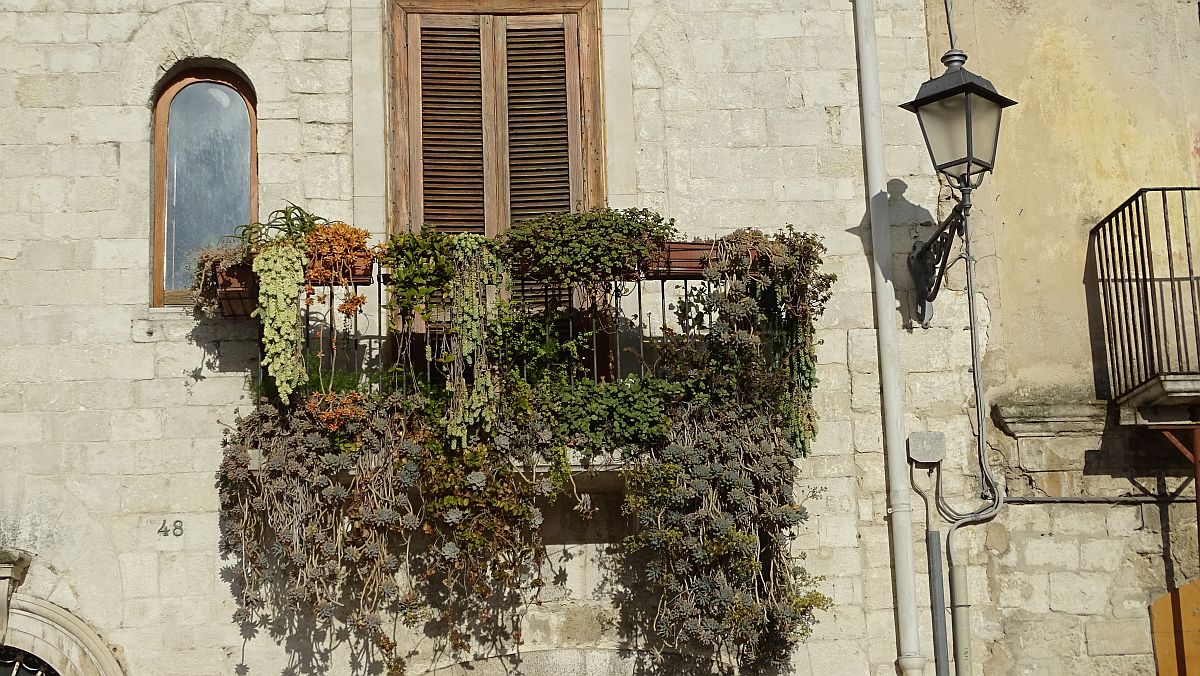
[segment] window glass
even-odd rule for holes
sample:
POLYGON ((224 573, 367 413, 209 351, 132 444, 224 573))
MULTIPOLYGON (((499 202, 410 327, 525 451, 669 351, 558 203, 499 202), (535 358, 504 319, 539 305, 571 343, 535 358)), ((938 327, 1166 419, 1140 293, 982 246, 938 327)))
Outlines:
POLYGON ((165 179, 163 284, 166 292, 185 290, 191 284, 193 255, 201 248, 216 244, 222 235, 232 233, 237 226, 248 222, 251 210, 251 125, 249 112, 240 93, 230 86, 215 82, 200 81, 189 84, 177 92, 170 102, 168 115, 165 179))

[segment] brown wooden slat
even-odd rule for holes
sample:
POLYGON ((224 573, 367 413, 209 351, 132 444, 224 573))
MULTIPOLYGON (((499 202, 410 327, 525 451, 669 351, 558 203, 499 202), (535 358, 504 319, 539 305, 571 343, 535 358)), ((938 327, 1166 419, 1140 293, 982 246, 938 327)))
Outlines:
POLYGON ((510 218, 518 220, 554 211, 569 211, 572 206, 570 174, 566 40, 562 26, 509 26, 506 34, 510 218))
POLYGON ((449 232, 484 232, 484 137, 483 82, 480 26, 476 25, 423 25, 421 32, 421 72, 422 184, 423 222, 449 232))

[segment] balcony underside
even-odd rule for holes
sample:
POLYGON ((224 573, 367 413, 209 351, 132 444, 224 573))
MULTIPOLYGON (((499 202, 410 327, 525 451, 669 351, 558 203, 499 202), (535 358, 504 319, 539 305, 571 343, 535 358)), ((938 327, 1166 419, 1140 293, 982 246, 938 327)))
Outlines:
POLYGON ((1119 399, 1120 423, 1124 425, 1152 426, 1175 426, 1200 424, 1200 373, 1166 374, 1156 376, 1119 399))

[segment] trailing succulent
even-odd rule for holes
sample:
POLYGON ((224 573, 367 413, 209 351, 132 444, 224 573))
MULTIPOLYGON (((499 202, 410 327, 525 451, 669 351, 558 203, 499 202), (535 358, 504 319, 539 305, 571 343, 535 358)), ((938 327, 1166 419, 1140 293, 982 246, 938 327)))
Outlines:
POLYGON ((259 305, 252 315, 260 318, 262 330, 263 365, 271 377, 280 399, 284 404, 288 403, 292 393, 305 378, 304 362, 301 354, 302 338, 296 301, 299 287, 304 277, 304 253, 292 240, 279 240, 262 249, 254 259, 253 270, 259 279, 259 305))
MULTIPOLYGON (((794 494, 796 467, 815 432, 813 328, 834 279, 819 272, 822 247, 815 237, 789 230, 773 235, 743 229, 717 241, 703 282, 672 301, 677 321, 652 335, 652 358, 622 371, 596 349, 596 334, 631 329, 610 323, 623 280, 635 280, 673 231, 673 223, 647 210, 605 210, 580 214, 554 214, 515 224, 500 241, 428 231, 395 236, 375 251, 385 271, 395 349, 394 365, 342 388, 302 383, 293 372, 272 372, 279 398, 265 399, 228 434, 218 480, 223 518, 222 551, 238 558, 238 620, 254 621, 289 608, 352 623, 374 641, 394 674, 405 664, 394 638, 394 622, 431 629, 455 652, 482 640, 520 640, 520 613, 545 583, 542 513, 557 500, 589 512, 575 491, 573 468, 621 460, 626 482, 624 510, 635 526, 622 555, 635 585, 653 592, 649 623, 665 645, 722 654, 748 665, 785 659, 792 646, 811 632, 816 611, 829 605, 792 554, 793 532, 806 513, 794 494)), ((266 246, 254 261, 264 288, 293 284, 290 309, 281 292, 264 311, 264 339, 297 348, 281 320, 267 339, 265 317, 291 317, 298 328, 295 250, 266 246)))

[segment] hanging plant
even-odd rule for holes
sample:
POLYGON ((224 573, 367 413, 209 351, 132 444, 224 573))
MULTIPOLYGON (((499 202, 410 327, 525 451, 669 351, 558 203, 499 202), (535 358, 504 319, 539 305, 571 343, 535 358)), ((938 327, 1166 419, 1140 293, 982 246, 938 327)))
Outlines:
POLYGON ((366 244, 370 234, 364 230, 339 221, 317 223, 305 236, 305 247, 308 258, 305 279, 309 285, 340 287, 371 283, 374 254, 366 244))
POLYGON ((454 237, 440 233, 429 226, 418 233, 403 233, 394 236, 377 250, 377 257, 386 274, 385 280, 390 315, 394 321, 410 322, 420 313, 426 320, 442 303, 442 294, 454 275, 454 265, 450 257, 449 249, 454 237))
MULTIPOLYGON (((396 366, 340 388, 301 379, 296 291, 305 278, 298 240, 286 237, 263 247, 254 265, 263 280, 260 299, 267 367, 281 396, 241 418, 227 437, 219 478, 223 517, 222 551, 237 556, 242 571, 238 618, 249 621, 279 609, 270 598, 325 620, 346 620, 374 641, 394 674, 405 666, 388 626, 439 626, 442 646, 461 653, 475 642, 520 641, 522 612, 546 582, 541 509, 557 499, 586 515, 592 508, 575 491, 572 463, 622 459, 626 490, 623 510, 637 526, 619 562, 637 582, 637 600, 651 600, 652 630, 664 645, 723 653, 751 670, 784 658, 829 604, 792 550, 796 527, 805 520, 804 498, 794 494, 797 469, 816 430, 810 392, 816 386, 813 323, 820 313, 834 278, 819 272, 822 248, 817 238, 788 230, 771 236, 745 229, 709 244, 704 279, 672 303, 681 329, 653 335, 656 358, 625 378, 594 380, 593 328, 563 333, 571 306, 531 301, 510 288, 513 277, 578 291, 600 303, 613 295, 612 281, 637 277, 672 230, 672 223, 651 212, 603 210, 588 214, 552 215, 515 224, 501 243, 470 235, 445 236, 428 230, 394 237, 378 249, 401 355, 396 366), (251 471, 251 452, 261 454, 261 471, 251 471)), ((332 223, 343 241, 358 246, 359 235, 332 223)))
POLYGON ((259 307, 253 314, 261 320, 262 328, 263 365, 272 379, 279 397, 286 405, 297 386, 307 378, 302 353, 302 338, 299 321, 298 293, 304 278, 304 254, 298 245, 290 239, 280 239, 265 245, 253 261, 253 271, 259 276, 259 307))
POLYGON ((249 316, 255 298, 244 312, 234 312, 239 309, 233 302, 243 300, 241 296, 223 299, 222 289, 228 289, 236 284, 246 296, 254 295, 253 276, 249 274, 251 259, 250 250, 241 244, 233 243, 201 249, 196 255, 194 278, 190 289, 194 309, 201 315, 212 318, 220 316, 249 316))

